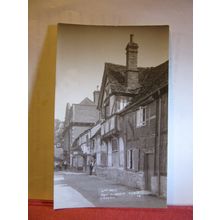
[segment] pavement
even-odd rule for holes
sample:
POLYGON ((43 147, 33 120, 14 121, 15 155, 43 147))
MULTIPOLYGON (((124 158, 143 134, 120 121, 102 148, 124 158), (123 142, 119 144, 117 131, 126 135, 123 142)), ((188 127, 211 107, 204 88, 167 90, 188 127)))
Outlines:
POLYGON ((113 181, 102 178, 95 175, 89 175, 84 173, 80 173, 67 171, 58 171, 54 173, 54 208, 57 209, 67 208, 82 207, 123 207, 146 208, 157 208, 166 207, 166 200, 153 196, 150 192, 114 183, 113 181))
MULTIPOLYGON (((67 208, 78 207, 94 207, 94 205, 90 202, 77 191, 71 187, 66 184, 59 183, 54 185, 54 201, 56 201, 54 204, 54 208, 57 209, 67 208)), ((54 179, 55 183, 59 182, 64 180, 64 177, 61 175, 57 176, 55 176, 54 179)))

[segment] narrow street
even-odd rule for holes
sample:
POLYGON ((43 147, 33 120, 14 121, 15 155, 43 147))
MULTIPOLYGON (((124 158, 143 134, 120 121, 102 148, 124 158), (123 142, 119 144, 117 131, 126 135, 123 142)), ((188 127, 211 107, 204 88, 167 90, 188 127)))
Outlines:
POLYGON ((156 197, 151 195, 149 191, 140 190, 125 186, 114 183, 111 181, 94 175, 90 176, 84 173, 77 173, 66 171, 58 171, 54 173, 54 209, 77 207, 131 207, 142 208, 147 207, 149 208, 166 207, 166 200, 162 199, 156 197))

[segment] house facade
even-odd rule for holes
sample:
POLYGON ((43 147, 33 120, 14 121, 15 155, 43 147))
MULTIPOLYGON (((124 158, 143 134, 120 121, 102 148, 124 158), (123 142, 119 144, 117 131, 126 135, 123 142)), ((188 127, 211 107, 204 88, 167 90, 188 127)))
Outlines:
POLYGON ((168 61, 156 67, 144 68, 137 67, 138 46, 133 40, 132 35, 130 41, 127 45, 126 50, 126 66, 106 63, 103 76, 98 106, 101 113, 102 122, 101 125, 101 145, 102 153, 105 155, 106 161, 102 166, 97 165, 96 174, 111 179, 118 183, 141 189, 145 189, 161 196, 166 196, 167 144, 167 114, 168 110, 167 105, 168 83, 168 61))
MULTIPOLYGON (((141 189, 145 189, 161 196, 166 196, 167 168, 167 126, 168 94, 168 89, 166 77, 168 67, 168 63, 165 63, 155 69, 160 80, 159 84, 155 90, 150 89, 145 93, 140 95, 128 106, 120 114, 121 133, 126 147, 125 150, 125 164, 124 169, 128 172, 132 172, 133 179, 127 178, 127 181, 130 186, 134 186, 141 189)), ((154 79, 151 83, 155 83, 154 79)))

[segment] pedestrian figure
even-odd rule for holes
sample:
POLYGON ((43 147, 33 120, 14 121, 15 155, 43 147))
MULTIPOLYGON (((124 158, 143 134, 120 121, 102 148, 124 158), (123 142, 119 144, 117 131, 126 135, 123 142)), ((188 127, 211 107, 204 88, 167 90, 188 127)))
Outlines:
POLYGON ((91 160, 89 165, 90 171, 90 175, 92 175, 92 173, 94 165, 94 161, 92 160, 91 160))
POLYGON ((60 160, 59 167, 60 172, 62 169, 62 162, 60 160))
POLYGON ((93 168, 93 172, 96 176, 96 159, 94 159, 93 168))
POLYGON ((64 161, 64 168, 66 171, 67 167, 67 163, 68 162, 64 161))

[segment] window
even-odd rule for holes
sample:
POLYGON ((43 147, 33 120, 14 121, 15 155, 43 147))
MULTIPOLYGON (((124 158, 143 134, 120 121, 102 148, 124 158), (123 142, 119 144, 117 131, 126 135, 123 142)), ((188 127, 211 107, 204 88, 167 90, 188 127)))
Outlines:
POLYGON ((136 115, 136 123, 137 127, 140 127, 146 125, 147 112, 147 108, 145 107, 141 107, 137 110, 136 115))
POLYGON ((133 158, 132 153, 133 155, 133 150, 128 150, 127 153, 127 168, 129 169, 133 169, 133 158))
POLYGON ((127 100, 126 99, 122 99, 120 102, 120 110, 121 110, 126 107, 127 103, 127 100))
POLYGON ((153 104, 151 104, 147 106, 142 107, 142 106, 137 110, 136 115, 136 123, 137 127, 139 127, 147 125, 147 124, 150 125, 150 120, 154 119, 156 118, 155 111, 154 106, 155 108, 155 103, 153 104))
POLYGON ((126 107, 128 103, 126 98, 120 97, 119 98, 117 102, 117 111, 116 109, 117 112, 120 111, 126 107))
POLYGON ((92 147, 95 148, 95 139, 92 139, 92 147))
POLYGON ((118 143, 116 138, 112 139, 112 151, 115 152, 113 151, 118 151, 118 143))
POLYGON ((86 135, 86 141, 87 147, 89 144, 89 137, 90 136, 86 135))
POLYGON ((139 149, 135 148, 128 150, 127 153, 127 169, 134 170, 134 171, 138 171, 139 167, 139 149))
POLYGON ((105 107, 105 118, 109 117, 110 115, 110 111, 109 102, 105 107))
POLYGON ((95 139, 92 139, 92 143, 91 146, 92 144, 91 149, 91 153, 92 153, 96 152, 95 141, 95 139))

